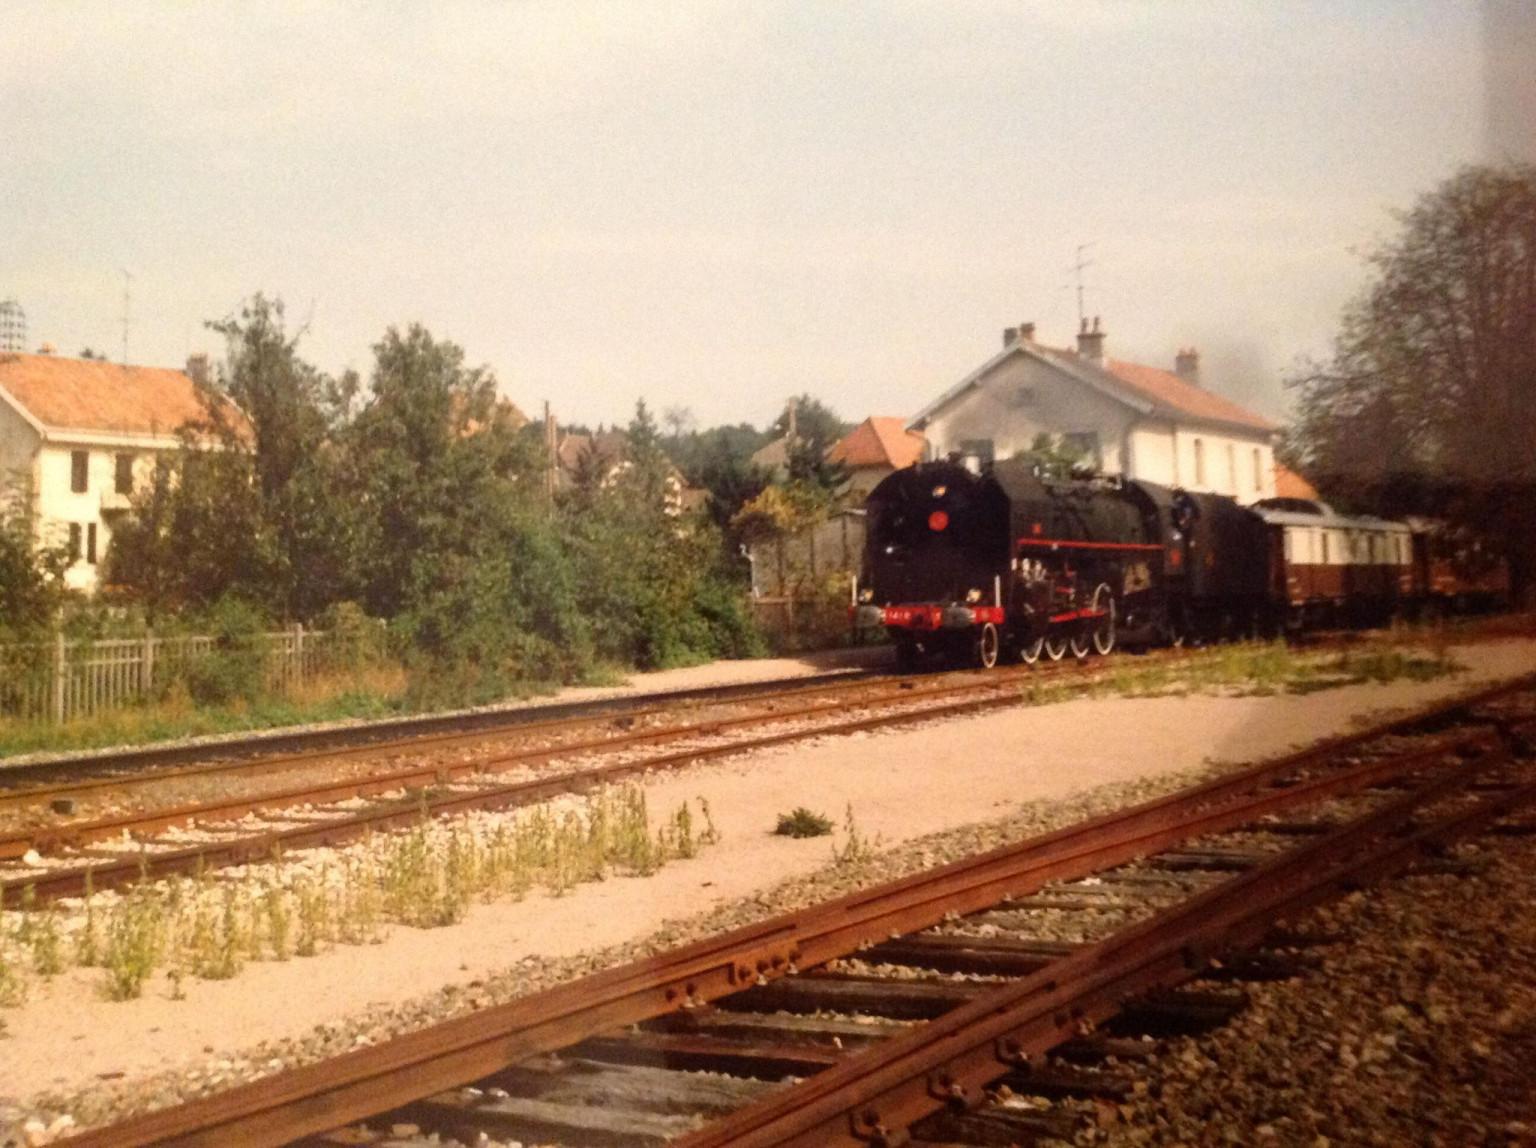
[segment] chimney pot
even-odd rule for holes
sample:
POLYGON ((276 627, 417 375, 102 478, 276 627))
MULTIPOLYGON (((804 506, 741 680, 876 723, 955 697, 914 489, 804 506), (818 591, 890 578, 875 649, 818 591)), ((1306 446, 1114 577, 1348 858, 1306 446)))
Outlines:
POLYGON ((1018 330, 1018 335, 1021 340, 1026 341, 1033 342, 1035 335, 1035 323, 1031 322, 1026 322, 1021 324, 1018 330))
POLYGON ((1106 333, 1101 329, 1099 319, 1095 317, 1090 331, 1087 319, 1083 319, 1080 332, 1077 337, 1077 351, 1080 356, 1096 364, 1101 364, 1104 358, 1104 344, 1106 333))
POLYGON ((188 356, 186 363, 186 374, 197 384, 206 386, 210 380, 210 369, 209 358, 206 353, 197 353, 188 356))
POLYGON ((1199 369, 1199 353, 1193 346, 1180 348, 1176 356, 1174 373, 1183 380, 1196 386, 1200 386, 1199 369))
POLYGON ((1020 335, 1019 329, 1011 327, 1004 327, 1002 337, 1003 345, 1005 348, 1014 344, 1018 339, 1020 335))

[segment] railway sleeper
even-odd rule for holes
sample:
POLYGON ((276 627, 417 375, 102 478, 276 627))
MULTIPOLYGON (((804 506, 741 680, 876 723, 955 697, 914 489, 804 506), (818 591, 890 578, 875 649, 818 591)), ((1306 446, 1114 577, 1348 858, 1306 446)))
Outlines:
POLYGON ((660 1067, 674 1070, 715 1072, 767 1081, 809 1076, 844 1059, 852 1049, 806 1042, 734 1039, 719 1036, 638 1030, 618 1036, 590 1038, 572 1050, 572 1056, 601 1063, 660 1067))
POLYGON ((908 1145, 935 1143, 974 1146, 985 1148, 1033 1144, 1040 1139, 1052 1139, 1072 1143, 1082 1126, 1082 1119, 1075 1114, 1049 1109, 1040 1110, 995 1104, 969 1111, 941 1111, 913 1124, 908 1145))

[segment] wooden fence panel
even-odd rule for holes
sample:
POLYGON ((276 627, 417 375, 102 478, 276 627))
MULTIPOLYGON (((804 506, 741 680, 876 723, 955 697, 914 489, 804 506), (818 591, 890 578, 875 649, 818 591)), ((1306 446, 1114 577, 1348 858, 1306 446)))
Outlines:
MULTIPOLYGON (((161 637, 148 634, 140 638, 70 641, 58 635, 48 643, 0 645, 0 718, 61 722, 147 701, 190 664, 215 652, 215 638, 204 635, 161 637)), ((333 656, 327 632, 296 628, 260 636, 267 686, 278 693, 292 691, 313 675, 333 667, 341 658, 333 656)), ((349 648, 334 653, 356 655, 352 643, 341 643, 349 648)))

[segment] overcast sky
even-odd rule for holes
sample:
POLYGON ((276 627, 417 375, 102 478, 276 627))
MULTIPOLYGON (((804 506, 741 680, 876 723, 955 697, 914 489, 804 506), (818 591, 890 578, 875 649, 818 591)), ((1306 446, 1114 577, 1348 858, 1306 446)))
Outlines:
POLYGON ((1278 381, 1299 355, 1325 351, 1341 306, 1364 280, 1358 250, 1393 233, 1392 211, 1486 151, 1484 9, 1456 3, 924 3, 302 4, 6 3, 0 58, 0 290, 26 307, 32 342, 122 355, 123 268, 132 272, 131 361, 167 365, 219 344, 202 326, 257 290, 280 296, 309 330, 303 349, 322 369, 369 368, 371 345, 389 325, 419 320, 495 370, 504 392, 529 412, 547 397, 566 420, 625 421, 637 399, 692 408, 701 423, 770 420, 786 394, 809 389, 848 417, 911 413, 991 355, 1005 326, 1035 320, 1041 340, 1069 344, 1078 321, 1071 265, 1085 243, 1087 311, 1103 316, 1110 354, 1168 366, 1180 344, 1198 344, 1212 387, 1273 413, 1282 403, 1278 381))

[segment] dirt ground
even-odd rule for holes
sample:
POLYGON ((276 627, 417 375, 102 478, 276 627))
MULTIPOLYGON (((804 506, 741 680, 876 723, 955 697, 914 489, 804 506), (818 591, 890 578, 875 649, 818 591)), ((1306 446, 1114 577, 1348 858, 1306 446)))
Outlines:
MULTIPOLYGON (((1536 669, 1536 642, 1525 640, 1452 650, 1467 672, 1433 682, 1354 686, 1301 696, 1097 699, 999 711, 896 731, 830 738, 653 778, 645 784, 652 811, 669 810, 685 799, 707 798, 723 840, 691 860, 676 862, 649 878, 623 878, 580 887, 568 895, 476 906, 461 925, 428 931, 397 927, 377 946, 343 946, 309 959, 251 965, 231 982, 189 981, 185 999, 173 1000, 163 977, 152 981, 143 999, 119 1004, 100 999, 98 970, 73 970, 35 987, 24 1006, 0 1011, 8 1036, 0 1042, 0 1104, 191 1065, 266 1041, 294 1037, 382 1002, 404 1003, 449 983, 470 983, 525 960, 581 953, 644 936, 664 921, 735 903, 784 879, 828 864, 829 838, 795 840, 771 835, 776 814, 804 805, 839 821, 850 805, 861 832, 892 846, 935 831, 996 819, 1028 801, 1062 798, 1106 783, 1191 769, 1204 763, 1252 761, 1350 729, 1366 717, 1404 709, 1536 669)), ((685 671, 694 685, 708 675, 685 671)))

